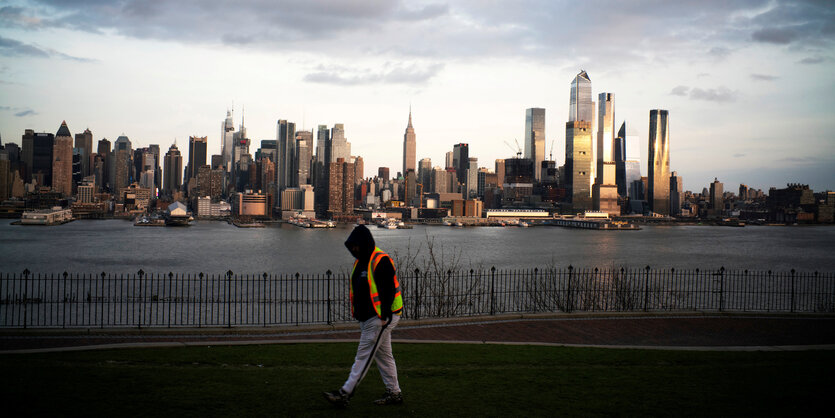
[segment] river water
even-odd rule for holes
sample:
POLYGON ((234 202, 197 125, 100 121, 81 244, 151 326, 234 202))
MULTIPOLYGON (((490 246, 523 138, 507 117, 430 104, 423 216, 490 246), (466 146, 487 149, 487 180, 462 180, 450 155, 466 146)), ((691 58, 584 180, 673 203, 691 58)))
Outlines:
MULTIPOLYGON (((539 267, 642 267, 688 269, 732 269, 835 272, 835 226, 777 227, 753 226, 738 228, 711 226, 645 226, 639 231, 603 231, 547 227, 469 227, 416 226, 407 230, 389 230, 371 227, 378 245, 396 257, 398 262, 420 267, 433 260, 451 268, 492 267, 503 269, 521 269, 539 267)), ((237 273, 322 273, 328 270, 345 271, 353 261, 343 244, 353 226, 342 226, 332 229, 304 229, 289 225, 272 225, 265 228, 238 228, 223 222, 198 221, 186 228, 137 227, 125 220, 82 220, 51 227, 11 225, 12 220, 0 220, 0 273, 18 273, 25 269, 41 273, 137 272, 140 268, 147 272, 218 273, 231 270, 237 273)))

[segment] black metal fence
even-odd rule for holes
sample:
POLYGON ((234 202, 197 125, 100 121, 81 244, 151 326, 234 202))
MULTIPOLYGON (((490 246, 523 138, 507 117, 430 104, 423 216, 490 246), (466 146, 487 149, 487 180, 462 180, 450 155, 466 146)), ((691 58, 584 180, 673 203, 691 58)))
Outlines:
MULTIPOLYGON (((434 271, 401 271, 398 276, 404 293, 404 316, 413 319, 514 313, 628 311, 835 312, 835 273, 720 270, 596 269, 577 269, 570 266, 561 269, 434 271)), ((54 274, 32 273, 27 270, 19 274, 0 274, 0 328, 140 327, 220 327, 331 323, 351 320, 347 274, 327 272, 323 274, 236 274, 230 271, 219 274, 134 273, 130 274, 54 274)))

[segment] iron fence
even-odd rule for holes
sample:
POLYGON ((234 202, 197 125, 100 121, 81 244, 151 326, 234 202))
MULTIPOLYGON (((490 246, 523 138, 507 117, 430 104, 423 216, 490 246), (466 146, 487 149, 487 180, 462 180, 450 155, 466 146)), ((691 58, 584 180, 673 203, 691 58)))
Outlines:
MULTIPOLYGON (((398 275, 404 294, 404 317, 416 319, 513 313, 575 312, 686 311, 785 312, 835 312, 835 273, 732 270, 683 270, 642 268, 579 269, 571 267, 515 270, 420 271, 400 271, 398 275)), ((239 274, 231 271, 217 274, 135 273, 59 274, 25 272, 0 274, 0 328, 206 327, 263 326, 297 324, 329 324, 351 320, 347 274, 329 272, 322 274, 239 274)))

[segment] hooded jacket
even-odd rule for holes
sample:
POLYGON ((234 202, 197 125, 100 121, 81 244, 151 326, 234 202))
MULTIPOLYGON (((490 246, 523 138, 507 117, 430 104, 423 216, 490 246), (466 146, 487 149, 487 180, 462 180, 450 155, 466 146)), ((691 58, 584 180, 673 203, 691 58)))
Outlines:
MULTIPOLYGON (((359 253, 355 255, 358 263, 351 278, 353 287, 354 300, 352 301, 354 308, 354 317, 361 322, 377 316, 371 301, 367 276, 367 271, 370 258, 375 248, 375 242, 371 233, 364 225, 359 225, 351 233, 344 244, 350 251, 353 246, 359 247, 359 253)), ((387 320, 392 316, 391 307, 394 297, 394 276, 395 270, 390 257, 384 257, 378 264, 373 273, 380 301, 382 319, 387 320)))

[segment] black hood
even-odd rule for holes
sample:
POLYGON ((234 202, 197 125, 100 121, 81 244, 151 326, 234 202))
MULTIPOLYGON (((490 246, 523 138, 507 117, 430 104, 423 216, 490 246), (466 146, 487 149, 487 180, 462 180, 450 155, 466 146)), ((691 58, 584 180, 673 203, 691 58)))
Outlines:
POLYGON ((363 260, 368 260, 375 249, 375 242, 371 233, 364 225, 358 225, 349 236, 344 245, 350 250, 352 246, 358 246, 360 249, 360 253, 358 259, 363 260))

